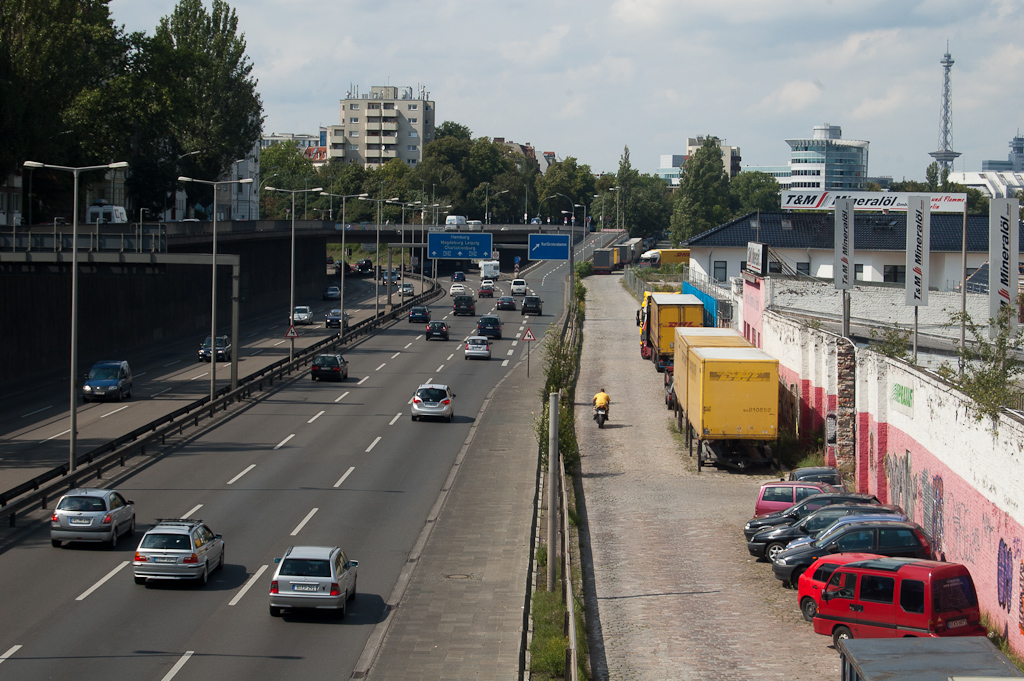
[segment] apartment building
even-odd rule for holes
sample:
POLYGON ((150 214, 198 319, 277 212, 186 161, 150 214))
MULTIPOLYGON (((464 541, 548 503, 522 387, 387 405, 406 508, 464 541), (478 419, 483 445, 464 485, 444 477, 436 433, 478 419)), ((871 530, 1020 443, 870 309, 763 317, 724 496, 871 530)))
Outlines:
POLYGON ((358 89, 350 90, 340 104, 340 123, 325 127, 323 135, 328 157, 332 162, 355 163, 375 167, 397 157, 412 167, 422 160, 423 146, 433 140, 435 132, 435 107, 427 91, 422 87, 417 91, 410 87, 373 86, 368 94, 360 94, 358 89))

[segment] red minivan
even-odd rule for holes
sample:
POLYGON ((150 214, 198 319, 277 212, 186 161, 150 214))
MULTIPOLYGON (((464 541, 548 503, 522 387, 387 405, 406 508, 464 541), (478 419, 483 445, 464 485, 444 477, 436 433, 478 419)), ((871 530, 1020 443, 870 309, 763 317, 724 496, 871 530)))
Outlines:
POLYGON ((822 591, 837 568, 850 563, 881 557, 876 554, 864 553, 838 553, 825 555, 819 558, 801 574, 798 580, 798 604, 805 620, 812 623, 819 604, 822 591))
POLYGON ((840 491, 831 485, 821 482, 787 481, 771 481, 762 484, 755 505, 754 516, 761 515, 785 509, 811 495, 823 493, 836 493, 840 491))
POLYGON ((832 636, 834 643, 843 638, 889 638, 987 635, 980 622, 980 612, 973 581, 966 567, 959 564, 908 558, 883 557, 856 562, 836 568, 821 595, 819 605, 813 621, 815 633, 832 636))

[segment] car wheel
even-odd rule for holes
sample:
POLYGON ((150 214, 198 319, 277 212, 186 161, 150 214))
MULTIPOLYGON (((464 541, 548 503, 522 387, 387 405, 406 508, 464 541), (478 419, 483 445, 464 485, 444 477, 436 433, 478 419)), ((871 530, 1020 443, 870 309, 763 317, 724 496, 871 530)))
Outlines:
POLYGON ((817 605, 814 599, 810 597, 804 597, 800 604, 800 608, 804 619, 809 622, 813 621, 814 616, 817 610, 817 605))
POLYGON ((129 385, 127 393, 126 398, 129 399, 132 397, 133 387, 132 385, 129 385))
POLYGON ((412 421, 416 421, 417 420, 417 416, 415 414, 411 414, 411 419, 412 421))
POLYGON ((315 375, 311 375, 311 380, 316 381, 317 379, 317 377, 315 375))
POLYGON ((790 580, 789 585, 795 589, 798 585, 800 576, 802 575, 806 568, 801 567, 795 569, 792 574, 790 580))
POLYGON ((135 516, 133 515, 130 522, 129 528, 126 534, 130 537, 135 536, 136 524, 135 516))
POLYGON ((115 550, 117 546, 119 534, 117 526, 113 526, 111 533, 111 537, 106 546, 107 550, 115 550))
POLYGON ((781 542, 771 542, 766 546, 765 553, 765 557, 770 561, 774 562, 775 558, 785 549, 785 545, 781 542))
POLYGON ((348 597, 347 592, 341 603, 341 607, 338 612, 340 618, 344 619, 347 614, 347 605, 348 597))
POLYGON ((851 630, 845 626, 837 626, 832 635, 833 641, 833 645, 836 646, 840 640, 847 640, 853 638, 851 630))
POLYGON ((145 577, 134 576, 134 580, 135 584, 140 585, 145 585, 147 580, 145 577))
POLYGON ((205 586, 208 582, 209 574, 209 570, 208 565, 204 565, 202 572, 198 578, 197 577, 198 585, 201 587, 205 586))
POLYGON ((282 608, 280 607, 270 606, 269 609, 270 615, 273 617, 280 617, 282 613, 282 608))
POLYGON ((451 423, 453 422, 454 418, 454 413, 453 413, 448 416, 448 422, 451 423))
POLYGON ((55 548, 60 548, 62 545, 62 541, 60 540, 51 539, 51 545, 55 548))
POLYGON ((225 564, 225 550, 226 550, 223 546, 222 549, 218 565, 216 569, 219 570, 223 569, 225 564))
POLYGON ((348 596, 348 600, 354 600, 356 593, 357 581, 357 577, 353 579, 352 589, 348 596))

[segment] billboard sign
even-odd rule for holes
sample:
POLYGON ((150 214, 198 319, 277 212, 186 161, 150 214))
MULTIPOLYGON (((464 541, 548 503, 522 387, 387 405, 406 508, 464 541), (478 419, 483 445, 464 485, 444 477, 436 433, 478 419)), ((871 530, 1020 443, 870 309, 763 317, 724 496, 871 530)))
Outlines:
MULTIPOLYGON (((1019 235, 1019 199, 991 199, 989 214, 990 221, 989 246, 989 310, 990 318, 997 319, 1001 308, 1007 306, 1017 307, 1018 284, 1019 235)), ((1011 329, 1015 329, 1018 314, 1010 314, 1011 329)), ((995 338, 997 331, 995 325, 990 325, 990 338, 995 338)))
POLYGON ((835 200, 835 209, 834 266, 833 273, 836 290, 852 289, 854 276, 853 251, 854 227, 854 200, 847 198, 835 200))
POLYGON ((752 273, 764 277, 767 273, 767 266, 765 258, 765 249, 763 244, 755 242, 748 242, 746 264, 746 269, 752 273))
MULTIPOLYGON (((904 212, 908 210, 908 202, 912 194, 901 192, 815 191, 781 191, 781 205, 783 210, 834 210, 838 199, 850 199, 854 201, 856 210, 867 211, 881 211, 904 212)), ((963 213, 966 206, 966 193, 941 193, 930 195, 930 212, 944 212, 963 213)))
POLYGON ((928 196, 911 196, 908 202, 906 247, 906 277, 905 282, 906 306, 928 306, 930 236, 930 201, 928 196))

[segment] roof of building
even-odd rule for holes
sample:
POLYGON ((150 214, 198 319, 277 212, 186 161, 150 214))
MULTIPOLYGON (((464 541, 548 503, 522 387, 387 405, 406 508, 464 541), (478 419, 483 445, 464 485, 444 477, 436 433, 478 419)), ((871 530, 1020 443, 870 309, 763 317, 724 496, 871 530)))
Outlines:
MULTIPOLYGON (((682 247, 731 247, 746 248, 748 242, 757 241, 773 248, 805 248, 830 250, 834 248, 834 218, 832 212, 801 213, 799 212, 761 212, 758 225, 758 214, 750 213, 713 228, 682 243, 682 247)), ((854 249, 874 251, 906 251, 906 212, 895 212, 886 214, 857 212, 855 216, 854 235, 854 249)), ((959 213, 931 213, 930 250, 934 252, 960 252, 962 245, 963 216, 959 213)), ((989 217, 982 215, 969 215, 967 222, 967 250, 971 252, 988 252, 989 217)), ((1020 230, 1019 240, 1024 252, 1024 230, 1020 230)))

